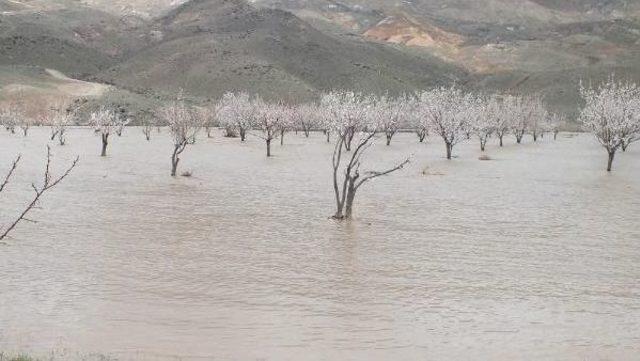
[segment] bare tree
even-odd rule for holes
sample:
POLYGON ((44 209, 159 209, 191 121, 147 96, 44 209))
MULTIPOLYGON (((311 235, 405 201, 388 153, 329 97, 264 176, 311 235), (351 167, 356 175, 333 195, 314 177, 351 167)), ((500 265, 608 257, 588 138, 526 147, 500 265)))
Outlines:
MULTIPOLYGON (((34 184, 31 185, 34 192, 34 196, 30 202, 14 221, 7 227, 0 230, 0 240, 2 240, 10 234, 20 222, 25 221, 35 222, 27 218, 26 218, 29 212, 35 208, 43 195, 48 191, 59 184, 63 179, 67 177, 76 166, 78 164, 79 158, 77 157, 61 176, 54 178, 51 173, 51 162, 52 158, 50 148, 51 147, 47 146, 47 156, 43 180, 42 184, 39 187, 34 184)), ((9 181, 18 164, 20 157, 18 157, 13 163, 11 168, 2 185, 0 185, 0 192, 2 192, 9 181)))
POLYGON ((102 147, 101 156, 104 157, 107 155, 107 148, 110 134, 116 129, 120 128, 120 127, 123 122, 120 117, 120 113, 105 107, 101 107, 99 110, 95 111, 90 114, 90 124, 94 126, 97 133, 100 133, 102 142, 102 147))
POLYGON ((597 88, 580 87, 580 93, 585 102, 585 106, 582 110, 580 117, 584 128, 592 132, 600 143, 608 152, 607 171, 611 171, 616 152, 627 141, 632 137, 640 134, 640 88, 634 83, 625 83, 617 82, 612 78, 597 88))
POLYGON ((0 185, 0 192, 2 192, 8 184, 19 163, 21 159, 21 158, 20 154, 12 163, 12 164, 8 172, 3 181, 0 185))
POLYGON ((454 146, 458 143, 465 139, 468 126, 468 117, 467 108, 471 102, 472 96, 464 93, 455 87, 446 88, 442 87, 428 91, 423 91, 419 96, 419 105, 430 123, 430 128, 443 139, 446 147, 446 155, 447 159, 451 159, 454 146))
POLYGON ((51 134, 50 138, 53 142, 58 137, 59 145, 66 145, 66 135, 67 127, 72 124, 75 115, 70 107, 69 102, 62 98, 60 98, 44 105, 44 109, 41 108, 38 116, 41 124, 48 124, 51 128, 51 134))
POLYGON ((336 212, 333 216, 334 219, 342 220, 344 219, 348 220, 352 218, 353 214, 353 207, 356 194, 362 185, 378 177, 390 174, 401 169, 409 163, 409 159, 404 160, 393 167, 383 171, 370 171, 360 172, 362 158, 371 145, 378 130, 374 124, 362 128, 368 130, 359 132, 353 136, 350 135, 352 124, 348 118, 343 118, 334 120, 334 133, 338 136, 332 157, 333 177, 333 183, 336 205, 336 212), (356 139, 354 151, 349 155, 345 154, 348 137, 352 140, 356 139))
POLYGON ((247 133, 252 127, 252 122, 255 116, 255 105, 248 93, 242 92, 237 94, 231 93, 225 93, 216 106, 215 112, 217 119, 221 126, 225 129, 227 137, 235 137, 240 136, 241 141, 245 142, 247 133))
POLYGON ((194 110, 187 106, 180 95, 179 100, 160 109, 158 113, 159 118, 169 125, 169 129, 173 139, 174 148, 171 158, 171 176, 176 176, 178 164, 180 160, 180 156, 184 151, 188 145, 193 144, 197 134, 202 127, 202 119, 196 115, 194 110))

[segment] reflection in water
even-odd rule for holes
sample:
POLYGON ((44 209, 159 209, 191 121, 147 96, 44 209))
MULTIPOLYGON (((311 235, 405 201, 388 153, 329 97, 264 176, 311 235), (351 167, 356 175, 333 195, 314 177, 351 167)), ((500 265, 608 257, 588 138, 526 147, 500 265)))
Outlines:
MULTIPOLYGON (((354 223, 341 223, 328 219, 334 210, 330 168, 331 147, 318 134, 309 139, 290 134, 284 147, 275 146, 273 159, 264 158, 263 144, 253 137, 246 145, 232 139, 202 139, 184 154, 182 167, 194 170, 193 178, 169 178, 171 144, 165 133, 146 143, 139 129, 131 129, 121 138, 114 137, 109 158, 99 158, 99 140, 86 129, 70 131, 68 147, 53 147, 58 166, 80 153, 81 162, 71 178, 44 199, 43 209, 34 213, 40 224, 23 224, 0 252, 0 350, 42 353, 62 348, 82 353, 99 352, 125 359, 213 358, 227 360, 358 360, 389 359, 400 360, 533 359, 537 360, 636 359, 640 351, 640 165, 639 148, 618 157, 614 174, 604 173, 605 153, 588 135, 489 150, 492 161, 480 162, 476 143, 460 145, 457 160, 445 161, 444 148, 436 138, 427 145, 419 144, 412 134, 400 134, 390 148, 381 144, 372 149, 367 160, 387 164, 415 152, 415 163, 399 174, 377 180, 359 192, 354 223)), ((20 151, 25 159, 10 192, 2 195, 1 219, 4 223, 27 197, 30 183, 41 173, 47 130, 38 128, 28 139, 0 133, 0 168, 20 151)))

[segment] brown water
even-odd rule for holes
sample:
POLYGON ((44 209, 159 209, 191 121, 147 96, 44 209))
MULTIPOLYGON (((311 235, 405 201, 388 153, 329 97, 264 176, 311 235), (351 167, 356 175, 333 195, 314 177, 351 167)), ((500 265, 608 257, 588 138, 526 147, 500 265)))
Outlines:
MULTIPOLYGON (((334 212, 330 168, 331 146, 324 143, 320 134, 308 139, 290 134, 284 147, 274 146, 275 157, 267 160, 262 142, 252 137, 246 145, 230 138, 201 139, 183 155, 182 170, 193 169, 193 178, 169 178, 171 145, 165 133, 146 143, 139 129, 129 129, 123 138, 113 137, 108 159, 98 158, 100 142, 88 129, 77 129, 70 132, 67 147, 53 146, 57 167, 79 154, 82 162, 69 179, 45 197, 42 208, 31 215, 39 224, 22 223, 7 244, 0 247, 0 350, 40 353, 63 349, 83 354, 97 352, 123 359, 326 360, 638 360, 640 353, 640 145, 617 157, 614 173, 604 173, 606 154, 588 134, 521 146, 489 147, 490 161, 479 161, 476 141, 457 146, 458 159, 445 161, 443 145, 435 139, 420 145, 412 134, 400 134, 388 149, 381 142, 368 153, 368 164, 387 165, 413 152, 414 163, 403 172, 372 182, 358 194, 355 222, 339 224, 327 218, 334 212)), ((0 168, 5 169, 16 152, 26 155, 10 191, 1 195, 3 224, 27 200, 30 181, 40 178, 48 130, 35 128, 28 139, 0 132, 0 168)))

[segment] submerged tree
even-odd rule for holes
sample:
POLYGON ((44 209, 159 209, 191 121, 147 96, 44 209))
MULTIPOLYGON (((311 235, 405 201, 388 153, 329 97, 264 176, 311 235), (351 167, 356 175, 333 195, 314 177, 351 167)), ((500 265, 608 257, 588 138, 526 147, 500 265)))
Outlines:
POLYGON ((596 138, 607 151, 608 155, 607 171, 611 171, 615 155, 625 142, 640 133, 640 88, 634 83, 624 83, 616 82, 612 78, 597 88, 580 86, 580 93, 585 102, 585 106, 579 116, 585 129, 593 133, 596 138))
POLYGON ((529 97, 526 103, 526 111, 525 113, 528 117, 528 127, 530 131, 533 138, 534 142, 537 142, 538 138, 544 136, 545 127, 545 123, 549 115, 545 105, 542 99, 539 95, 535 95, 529 97))
POLYGON ((549 117, 548 127, 550 132, 552 132, 554 141, 557 140, 557 137, 565 123, 566 123, 566 118, 564 114, 556 113, 552 113, 549 117))
POLYGON ((23 133, 23 137, 27 137, 29 129, 33 126, 35 122, 34 119, 29 116, 25 114, 21 119, 19 123, 19 126, 23 133))
POLYGON ((118 137, 121 137, 124 132, 126 125, 130 124, 130 119, 125 116, 127 115, 123 113, 125 112, 121 112, 119 116, 120 121, 116 124, 115 129, 115 131, 118 137))
POLYGON ((172 136, 174 147, 171 158, 171 176, 176 176, 178 164, 180 160, 180 156, 185 150, 187 146, 194 143, 197 134, 202 126, 202 119, 196 115, 194 110, 187 106, 180 95, 179 100, 160 109, 158 113, 159 118, 169 126, 169 130, 172 136))
POLYGON ((59 98, 49 102, 44 102, 41 104, 37 104, 36 114, 37 123, 41 125, 46 125, 50 127, 50 140, 52 141, 58 138, 60 145, 66 145, 66 131, 68 126, 71 125, 74 119, 74 114, 70 106, 70 102, 63 98, 59 98))
MULTIPOLYGON (((409 159, 404 160, 393 167, 383 171, 365 171, 361 173, 360 169, 362 162, 362 157, 371 146, 378 131, 377 125, 379 122, 374 122, 371 124, 362 124, 362 130, 353 135, 351 133, 352 122, 347 117, 334 119, 333 132, 337 135, 337 139, 332 158, 333 176, 333 183, 336 205, 336 212, 332 218, 340 220, 351 219, 353 215, 353 207, 356 194, 362 185, 378 177, 390 174, 401 169, 409 163, 409 159), (347 151, 347 142, 354 141, 353 146, 353 151, 349 154, 345 154, 347 151)), ((368 115, 367 119, 375 119, 374 116, 368 115)))
POLYGON ((115 111, 109 108, 103 107, 95 111, 90 114, 90 124, 94 126, 96 131, 101 136, 102 144, 101 156, 104 157, 107 155, 107 148, 109 141, 109 136, 115 129, 119 129, 122 125, 123 121, 121 118, 120 112, 115 111))
POLYGON ((157 128, 157 121, 155 117, 153 116, 145 116, 141 119, 142 127, 142 131, 144 135, 146 140, 149 141, 151 140, 151 133, 152 135, 154 129, 157 128))
POLYGON ((311 103, 306 103, 294 108, 294 123, 298 125, 299 128, 303 133, 306 138, 309 138, 311 130, 315 128, 320 127, 322 123, 322 110, 317 104, 311 103))
POLYGON ((488 140, 496 130, 496 119, 495 112, 499 111, 497 101, 493 98, 478 97, 471 100, 467 109, 469 125, 470 131, 478 137, 481 151, 484 153, 488 140))
POLYGON ((380 117, 380 124, 378 124, 378 128, 385 134, 386 140, 386 145, 390 146, 392 139, 400 128, 401 123, 407 119, 409 113, 413 110, 409 99, 405 94, 394 99, 384 96, 379 98, 374 101, 371 113, 379 113, 380 117))
POLYGON ((236 94, 228 92, 224 94, 216 106, 216 117, 221 126, 225 129, 227 137, 233 137, 240 136, 241 141, 245 142, 247 133, 252 127, 252 123, 255 116, 256 106, 250 97, 248 93, 243 92, 236 94))
POLYGON ((524 135, 526 134, 529 124, 529 116, 525 113, 527 113, 527 99, 522 96, 512 96, 510 99, 510 106, 509 110, 511 111, 511 127, 517 143, 521 145, 524 135))
POLYGON ((271 142, 281 134, 281 130, 289 124, 289 120, 292 116, 292 113, 289 107, 281 103, 276 104, 264 102, 262 99, 258 98, 255 101, 255 126, 261 131, 256 135, 266 141, 267 157, 271 157, 271 142))
POLYGON ((423 143, 429 135, 430 123, 427 116, 427 107, 421 106, 418 98, 419 94, 407 98, 408 105, 407 103, 408 110, 406 114, 407 118, 408 125, 412 128, 417 136, 420 143, 423 143))
POLYGON ((447 159, 451 159, 454 146, 466 138, 466 134, 468 130, 468 107, 470 107, 472 96, 464 93, 455 87, 445 88, 442 87, 420 93, 419 98, 419 105, 428 120, 430 124, 430 128, 443 139, 446 149, 446 155, 447 159))
POLYGON ((493 118, 495 129, 494 131, 499 141, 499 147, 504 147, 504 137, 511 131, 513 120, 515 115, 513 113, 516 106, 516 97, 509 95, 493 95, 488 105, 489 109, 489 112, 493 118))
MULTIPOLYGON (((35 222, 32 220, 27 218, 28 213, 37 206, 42 196, 48 191, 59 184, 63 179, 67 177, 76 166, 78 164, 79 158, 77 157, 67 169, 59 177, 53 177, 51 173, 51 165, 52 157, 50 147, 47 145, 47 157, 42 185, 36 185, 34 182, 31 186, 34 192, 34 196, 30 202, 16 218, 5 228, 0 229, 0 240, 2 240, 10 234, 20 222, 24 221, 35 222)), ((0 192, 4 191, 18 165, 21 158, 19 155, 12 164, 8 173, 0 185, 0 192)))
POLYGON ((66 136, 67 128, 73 123, 74 117, 73 111, 69 108, 69 104, 63 100, 59 100, 59 101, 52 103, 50 107, 50 113, 52 117, 51 122, 52 131, 52 135, 51 140, 53 140, 57 137, 60 145, 66 145, 66 136))
POLYGON ((279 127, 280 141, 280 145, 283 146, 284 144, 284 135, 289 131, 295 128, 295 120, 298 115, 295 107, 289 106, 284 106, 283 112, 283 116, 280 122, 279 127))

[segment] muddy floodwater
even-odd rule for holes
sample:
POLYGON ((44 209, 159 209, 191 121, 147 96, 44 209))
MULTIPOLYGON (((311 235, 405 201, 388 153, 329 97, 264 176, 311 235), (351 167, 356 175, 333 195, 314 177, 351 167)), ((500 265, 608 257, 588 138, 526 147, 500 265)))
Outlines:
MULTIPOLYGON (((245 145, 234 139, 201 137, 182 157, 181 171, 193 170, 193 177, 170 178, 171 142, 165 130, 147 143, 139 128, 129 128, 122 137, 112 136, 107 159, 99 157, 100 139, 87 129, 72 129, 63 148, 51 142, 57 170, 80 154, 80 164, 70 177, 44 197, 41 207, 29 216, 39 223, 22 223, 0 249, 0 351, 46 355, 55 349, 80 354, 100 353, 123 360, 636 360, 640 357, 640 143, 617 156, 613 174, 606 173, 606 153, 591 136, 561 134, 556 142, 547 137, 538 144, 515 145, 511 138, 502 150, 492 143, 486 152, 493 160, 481 161, 476 139, 456 147, 454 161, 444 160, 445 146, 435 138, 421 145, 413 134, 399 134, 388 148, 381 139, 367 154, 365 165, 387 166, 411 153, 414 161, 403 171, 367 184, 357 196, 354 222, 340 223, 327 218, 334 212, 330 158, 332 146, 324 143, 322 133, 308 138, 288 133, 283 147, 275 143, 272 158, 267 160, 262 141, 252 136, 245 145)), ((30 182, 40 181, 49 130, 33 128, 28 138, 7 133, 0 131, 0 168, 3 176, 15 154, 23 153, 23 161, 9 189, 1 194, 0 224, 5 224, 30 197, 30 182)))

